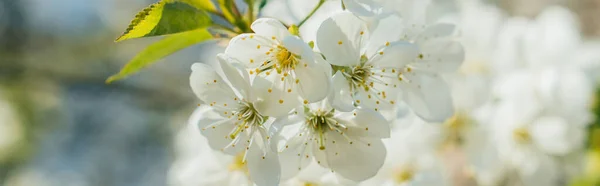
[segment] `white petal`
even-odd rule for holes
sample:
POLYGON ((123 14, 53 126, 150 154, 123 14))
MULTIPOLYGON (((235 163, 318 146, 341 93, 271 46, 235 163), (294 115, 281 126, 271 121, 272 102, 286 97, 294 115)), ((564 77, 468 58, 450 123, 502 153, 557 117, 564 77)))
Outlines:
POLYGON ((414 71, 403 74, 408 78, 409 83, 402 85, 404 93, 403 96, 405 101, 418 116, 427 121, 432 122, 442 122, 451 117, 454 113, 452 101, 450 95, 449 88, 442 78, 437 75, 413 70, 414 71))
POLYGON ((282 178, 287 179, 298 174, 302 170, 309 164, 312 159, 305 156, 310 154, 309 147, 306 145, 312 146, 312 143, 307 143, 310 136, 305 133, 301 133, 304 135, 299 135, 300 130, 303 130, 300 126, 304 125, 304 119, 298 124, 289 125, 284 128, 285 137, 286 136, 290 137, 280 149, 283 151, 279 153, 280 157, 280 161, 282 165, 282 178))
POLYGON ((229 136, 230 132, 234 130, 235 124, 234 125, 235 120, 222 117, 218 112, 208 106, 202 106, 194 113, 199 116, 196 121, 199 129, 202 135, 206 137, 208 141, 211 148, 215 150, 224 150, 224 152, 232 155, 236 155, 241 149, 239 148, 231 147, 225 148, 233 141, 229 136))
POLYGON ((383 164, 386 157, 386 150, 381 140, 380 139, 364 138, 360 138, 350 139, 354 141, 349 141, 337 132, 327 133, 328 139, 333 142, 327 142, 324 150, 327 154, 327 159, 329 167, 336 173, 347 179, 355 181, 362 181, 375 176, 383 164))
POLYGON ((281 171, 280 169, 279 158, 277 154, 273 152, 269 151, 265 154, 258 148, 252 148, 258 144, 253 144, 253 147, 250 148, 246 157, 246 159, 249 175, 250 173, 250 179, 258 186, 275 186, 279 184, 281 171))
POLYGON ((332 68, 330 64, 324 59, 320 53, 316 53, 315 51, 314 56, 315 54, 315 63, 323 69, 324 69, 327 74, 328 77, 332 77, 332 68))
POLYGON ((289 51, 295 54, 300 55, 301 59, 300 58, 301 61, 306 63, 313 64, 314 62, 314 53, 307 43, 305 43, 299 38, 295 36, 288 36, 290 37, 285 37, 282 42, 283 42, 284 47, 289 51))
MULTIPOLYGON (((254 104, 255 108, 262 114, 268 116, 276 117, 286 115, 293 109, 300 105, 300 102, 298 98, 297 90, 293 90, 289 92, 286 88, 283 82, 278 79, 274 79, 271 81, 259 76, 255 77, 253 82, 252 87, 256 96, 257 96, 257 100, 254 104)), ((268 77, 274 77, 276 78, 283 76, 272 75, 268 77)))
MULTIPOLYGON (((278 136, 286 126, 291 125, 295 125, 304 122, 304 114, 303 107, 299 107, 294 110, 294 114, 290 114, 282 116, 279 117, 275 119, 269 128, 270 136, 278 136)), ((277 143, 271 145, 273 149, 280 149, 281 146, 276 145, 276 146, 272 146, 277 143)), ((285 140, 285 137, 281 139, 281 140, 285 140)), ((281 134, 285 136, 287 134, 281 134)), ((277 141, 279 139, 277 139, 273 141, 277 141)), ((294 131, 292 132, 296 132, 298 131, 294 131)), ((289 137, 291 136, 286 136, 289 137)))
POLYGON ((423 42, 419 45, 420 53, 416 59, 415 63, 411 64, 414 68, 418 68, 424 70, 443 73, 444 72, 453 72, 457 70, 462 64, 465 58, 465 52, 463 46, 458 42, 450 38, 441 38, 439 39, 433 39, 423 42))
POLYGON ((371 56, 377 52, 381 48, 379 47, 385 46, 387 42, 392 42, 399 41, 404 35, 405 26, 402 19, 397 14, 391 14, 380 18, 378 23, 376 27, 372 31, 369 39, 367 52, 367 56, 371 56))
POLYGON ((581 147, 580 145, 583 140, 582 130, 576 128, 580 126, 570 126, 568 122, 562 118, 558 117, 542 117, 533 122, 531 128, 532 137, 536 144, 545 152, 554 155, 565 155, 571 152, 575 149, 581 147))
POLYGON ((418 54, 418 48, 413 44, 406 42, 402 41, 398 42, 389 43, 389 46, 384 46, 375 53, 373 57, 369 60, 367 64, 383 68, 390 67, 397 68, 401 68, 405 65, 412 62, 417 58, 418 54))
POLYGON ((380 113, 375 111, 371 109, 362 108, 358 108, 352 112, 341 113, 335 117, 340 119, 337 120, 348 127, 347 135, 351 137, 357 136, 361 137, 380 138, 390 138, 390 127, 389 123, 380 113))
POLYGON ((296 79, 300 80, 297 85, 299 88, 301 97, 311 103, 319 101, 323 99, 328 95, 331 90, 330 82, 330 78, 325 71, 327 69, 322 69, 321 66, 315 64, 311 66, 307 65, 306 67, 302 66, 298 66, 295 71, 296 79))
MULTIPOLYGON (((231 39, 229 44, 224 53, 246 66, 246 68, 251 68, 253 69, 259 67, 262 63, 266 61, 271 60, 271 56, 267 55, 267 52, 278 44, 270 38, 255 34, 241 34, 231 39)), ((276 48, 272 49, 275 50, 276 48)))
POLYGON ((261 35, 267 38, 271 38, 273 40, 282 40, 286 37, 291 35, 286 27, 278 20, 270 18, 259 18, 252 23, 251 28, 256 34, 261 35))
POLYGON ((426 28, 423 32, 419 34, 415 40, 415 42, 419 45, 420 45, 424 42, 434 39, 438 39, 442 38, 449 37, 453 34, 455 30, 455 26, 451 24, 441 23, 433 25, 426 27, 426 28))
POLYGON ((233 66, 230 62, 230 58, 227 56, 223 54, 219 54, 218 53, 217 58, 222 69, 227 79, 231 84, 233 88, 240 92, 243 98, 248 98, 251 92, 249 82, 249 80, 244 78, 240 73, 240 72, 244 73, 246 72, 242 69, 238 69, 233 66))
POLYGON ((237 104, 234 99, 237 98, 233 91, 229 86, 216 72, 213 68, 206 64, 200 63, 196 63, 192 65, 192 72, 190 76, 190 85, 193 91, 199 99, 206 103, 215 106, 221 107, 227 110, 227 108, 232 108, 237 104))
MULTIPOLYGON (((306 159, 305 156, 298 156, 298 153, 303 153, 300 151, 291 150, 287 150, 280 153, 279 154, 279 160, 282 166, 281 167, 281 176, 282 180, 286 180, 295 176, 309 164, 311 159, 306 159)), ((298 143, 299 146, 302 143, 298 143)))
POLYGON ((374 0, 343 0, 343 2, 346 8, 350 11, 360 16, 373 16, 382 13, 383 9, 383 7, 377 2, 372 1, 374 0))
POLYGON ((328 62, 335 65, 342 66, 358 65, 360 62, 361 51, 363 44, 366 49, 366 41, 368 38, 368 30, 366 24, 356 16, 349 12, 342 12, 331 17, 323 22, 317 31, 317 44, 319 49, 323 54, 328 62))
POLYGON ((333 77, 332 83, 333 89, 332 93, 330 95, 328 100, 330 100, 331 104, 335 109, 346 112, 352 111, 354 108, 353 102, 352 93, 350 90, 350 85, 346 78, 344 76, 339 70, 333 77))

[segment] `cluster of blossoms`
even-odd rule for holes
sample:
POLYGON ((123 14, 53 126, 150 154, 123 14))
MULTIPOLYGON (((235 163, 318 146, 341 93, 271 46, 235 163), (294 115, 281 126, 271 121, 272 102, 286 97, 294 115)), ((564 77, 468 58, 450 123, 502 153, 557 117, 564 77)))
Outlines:
POLYGON ((211 147, 231 155, 241 155, 242 161, 246 166, 251 180, 258 185, 275 185, 296 175, 313 161, 345 179, 356 181, 362 181, 375 176, 383 164, 387 154, 382 139, 390 137, 391 120, 383 116, 387 112, 394 112, 399 102, 404 102, 418 115, 426 121, 441 122, 453 115, 453 108, 448 87, 441 78, 440 73, 455 71, 465 58, 463 48, 453 37, 454 26, 447 24, 426 24, 402 19, 400 15, 391 13, 372 17, 352 8, 356 1, 344 1, 349 9, 332 14, 318 25, 315 41, 305 41, 299 35, 295 26, 287 27, 278 20, 270 18, 259 18, 250 25, 254 33, 241 34, 232 38, 224 53, 217 55, 219 68, 199 63, 193 65, 190 83, 193 91, 204 104, 196 111, 195 116, 202 134, 206 136, 211 147), (221 76, 216 70, 223 71, 221 76), (376 23, 380 26, 369 26, 376 23))
POLYGON ((193 114, 190 121, 197 126, 211 148, 229 154, 226 166, 208 164, 206 159, 193 166, 205 166, 213 172, 227 172, 222 174, 202 173, 202 185, 457 185, 562 185, 581 172, 587 125, 592 121, 590 106, 600 64, 600 46, 582 42, 573 14, 560 6, 548 8, 533 20, 508 16, 498 9, 475 0, 461 0, 454 3, 419 0, 330 0, 319 2, 320 9, 300 28, 288 23, 295 23, 294 12, 282 11, 282 6, 293 7, 314 6, 314 1, 271 1, 265 9, 264 16, 281 19, 259 18, 250 26, 254 32, 233 37, 224 52, 217 55, 218 64, 214 67, 201 63, 193 64, 190 82, 193 91, 203 103, 193 114), (230 172, 244 173, 236 176, 230 172))

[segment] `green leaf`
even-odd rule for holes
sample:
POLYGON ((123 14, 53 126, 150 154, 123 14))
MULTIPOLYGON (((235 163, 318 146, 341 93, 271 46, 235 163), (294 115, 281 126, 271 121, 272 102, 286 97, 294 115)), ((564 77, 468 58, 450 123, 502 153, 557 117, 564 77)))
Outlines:
POLYGON ((160 59, 180 50, 190 46, 212 38, 212 35, 205 29, 200 29, 198 30, 184 32, 167 36, 163 39, 149 46, 141 52, 136 55, 130 62, 123 67, 119 73, 109 77, 106 81, 107 84, 112 82, 118 80, 122 79, 134 73, 160 59))
POLYGON ((212 24, 210 17, 204 10, 198 9, 199 5, 191 5, 186 2, 199 2, 202 0, 163 0, 151 5, 138 13, 126 30, 120 37, 116 39, 117 42, 128 39, 153 36, 165 35, 188 31, 207 27, 212 24))
POLYGON ((235 22, 236 19, 231 11, 232 9, 232 5, 230 0, 218 0, 218 3, 221 9, 221 11, 227 20, 231 23, 235 22))
POLYGON ((211 0, 180 0, 178 1, 184 2, 193 6, 197 8, 202 10, 206 10, 210 12, 216 12, 216 8, 214 4, 211 0))

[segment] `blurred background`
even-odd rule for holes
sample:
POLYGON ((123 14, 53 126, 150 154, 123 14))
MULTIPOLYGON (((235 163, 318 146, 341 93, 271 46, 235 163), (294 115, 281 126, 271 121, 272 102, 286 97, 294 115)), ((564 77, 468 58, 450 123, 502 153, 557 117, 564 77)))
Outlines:
MULTIPOLYGON (((201 60, 200 50, 219 52, 208 43, 188 48, 159 62, 127 79, 108 85, 103 82, 109 76, 115 73, 138 52, 157 39, 155 38, 138 39, 119 43, 112 42, 127 26, 136 12, 156 1, 148 0, 0 0, 0 186, 74 185, 78 186, 123 185, 167 185, 169 168, 175 160, 174 138, 185 125, 197 102, 189 87, 188 81, 190 64, 201 60)), ((545 7, 555 4, 563 5, 575 12, 581 22, 583 38, 593 40, 600 36, 600 0, 499 0, 489 1, 513 16, 535 17, 545 7)))

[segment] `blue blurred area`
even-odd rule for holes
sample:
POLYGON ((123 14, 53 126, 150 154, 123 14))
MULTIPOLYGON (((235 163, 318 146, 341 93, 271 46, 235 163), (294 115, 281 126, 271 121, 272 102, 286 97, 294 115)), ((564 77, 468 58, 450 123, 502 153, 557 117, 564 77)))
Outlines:
POLYGON ((4 149, 0 148, 0 185, 12 186, 45 185, 108 185, 139 186, 165 185, 167 172, 173 158, 171 145, 174 132, 185 123, 175 121, 184 121, 196 104, 188 84, 189 66, 200 59, 197 51, 201 46, 189 48, 170 57, 126 80, 107 85, 103 82, 108 76, 116 72, 132 57, 155 39, 141 39, 117 43, 113 42, 137 12, 155 1, 149 0, 52 0, 0 0, 0 100, 9 102, 14 114, 10 116, 0 114, 0 125, 16 125, 21 129, 14 133, 17 143, 4 149), (20 118, 18 122, 4 123, 4 119, 11 117, 20 118))

